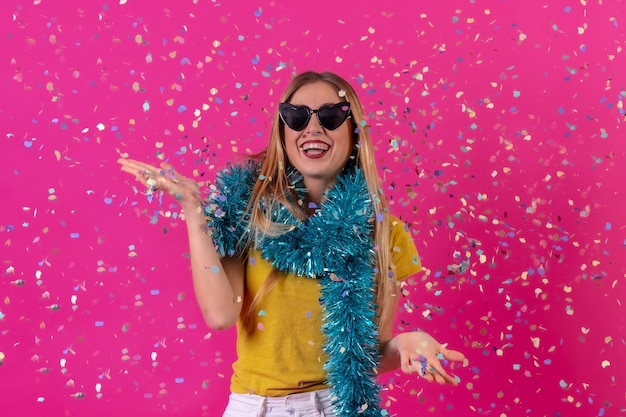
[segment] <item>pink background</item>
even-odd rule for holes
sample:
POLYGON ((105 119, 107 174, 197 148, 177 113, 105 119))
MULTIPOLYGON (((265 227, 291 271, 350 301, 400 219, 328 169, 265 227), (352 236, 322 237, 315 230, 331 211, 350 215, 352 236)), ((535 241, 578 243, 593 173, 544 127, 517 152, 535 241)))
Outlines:
POLYGON ((0 33, 0 142, 3 160, 0 166, 0 397, 3 416, 219 416, 226 401, 233 357, 233 332, 210 332, 202 321, 192 293, 185 232, 178 208, 168 197, 150 202, 130 177, 121 174, 115 160, 121 155, 156 162, 168 159, 185 173, 208 181, 230 160, 263 148, 278 98, 294 71, 332 69, 348 78, 362 98, 377 146, 379 164, 393 210, 409 223, 426 269, 410 281, 397 326, 398 330, 424 329, 468 354, 469 364, 456 372, 462 383, 455 389, 428 384, 397 372, 383 375, 383 405, 391 416, 626 416, 625 264, 626 220, 622 209, 625 176, 626 4, 622 1, 362 1, 351 6, 347 1, 138 1, 4 0, 0 33))

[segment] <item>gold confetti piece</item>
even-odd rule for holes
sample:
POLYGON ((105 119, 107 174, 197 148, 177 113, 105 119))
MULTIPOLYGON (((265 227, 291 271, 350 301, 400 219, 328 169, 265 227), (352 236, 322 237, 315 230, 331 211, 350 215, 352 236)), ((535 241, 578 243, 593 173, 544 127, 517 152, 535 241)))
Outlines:
POLYGON ((532 340, 533 345, 535 348, 539 348, 540 344, 540 338, 538 337, 531 337, 531 342, 532 340))

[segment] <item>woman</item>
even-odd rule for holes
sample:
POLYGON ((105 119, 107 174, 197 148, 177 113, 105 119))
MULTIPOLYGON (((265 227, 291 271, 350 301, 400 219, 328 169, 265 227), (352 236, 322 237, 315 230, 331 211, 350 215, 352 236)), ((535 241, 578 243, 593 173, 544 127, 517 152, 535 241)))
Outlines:
POLYGON ((463 353, 448 349, 424 332, 392 333, 401 280, 419 271, 420 263, 411 237, 397 218, 390 216, 375 164, 373 148, 359 99, 347 81, 332 73, 305 72, 295 77, 285 91, 274 119, 268 147, 258 158, 228 168, 219 174, 207 200, 201 200, 198 185, 164 164, 159 168, 134 160, 120 159, 122 170, 133 175, 153 192, 159 189, 174 196, 184 209, 188 233, 194 290, 205 321, 211 329, 226 329, 237 324, 237 359, 234 364, 230 400, 223 417, 273 415, 332 416, 381 415, 376 374, 400 368, 407 374, 416 373, 427 381, 457 385, 456 379, 447 373, 440 361, 464 361, 463 353))

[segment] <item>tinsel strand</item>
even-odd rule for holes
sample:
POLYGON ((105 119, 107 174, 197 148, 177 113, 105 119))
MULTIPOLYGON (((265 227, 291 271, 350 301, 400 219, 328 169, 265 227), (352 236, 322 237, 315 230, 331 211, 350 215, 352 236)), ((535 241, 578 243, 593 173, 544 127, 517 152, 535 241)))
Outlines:
MULTIPOLYGON (((272 213, 272 222, 293 226, 289 232, 275 236, 267 236, 256 244, 263 257, 275 268, 284 272, 319 279, 322 287, 320 300, 324 313, 322 329, 325 335, 324 350, 329 357, 323 368, 327 371, 336 414, 341 417, 360 415, 367 417, 380 416, 379 393, 375 372, 379 357, 374 298, 375 274, 374 267, 375 259, 373 235, 373 209, 362 171, 354 166, 337 178, 335 185, 326 194, 326 200, 316 214, 303 222, 297 219, 285 207, 275 207, 272 213)), ((254 183, 258 177, 258 165, 250 164, 243 166, 233 166, 219 174, 205 207, 216 246, 222 255, 240 253, 246 246, 250 231, 247 224, 246 209, 254 183)))

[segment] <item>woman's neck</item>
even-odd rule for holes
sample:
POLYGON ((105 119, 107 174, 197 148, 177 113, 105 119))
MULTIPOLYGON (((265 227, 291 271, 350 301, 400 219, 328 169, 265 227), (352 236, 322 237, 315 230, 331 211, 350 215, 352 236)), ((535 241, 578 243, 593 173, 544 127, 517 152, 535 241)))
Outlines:
POLYGON ((305 202, 306 206, 305 208, 308 214, 314 214, 316 209, 320 207, 323 202, 325 198, 325 193, 329 187, 331 187, 334 182, 329 182, 323 179, 319 178, 308 178, 304 180, 304 184, 307 190, 307 194, 305 202))

